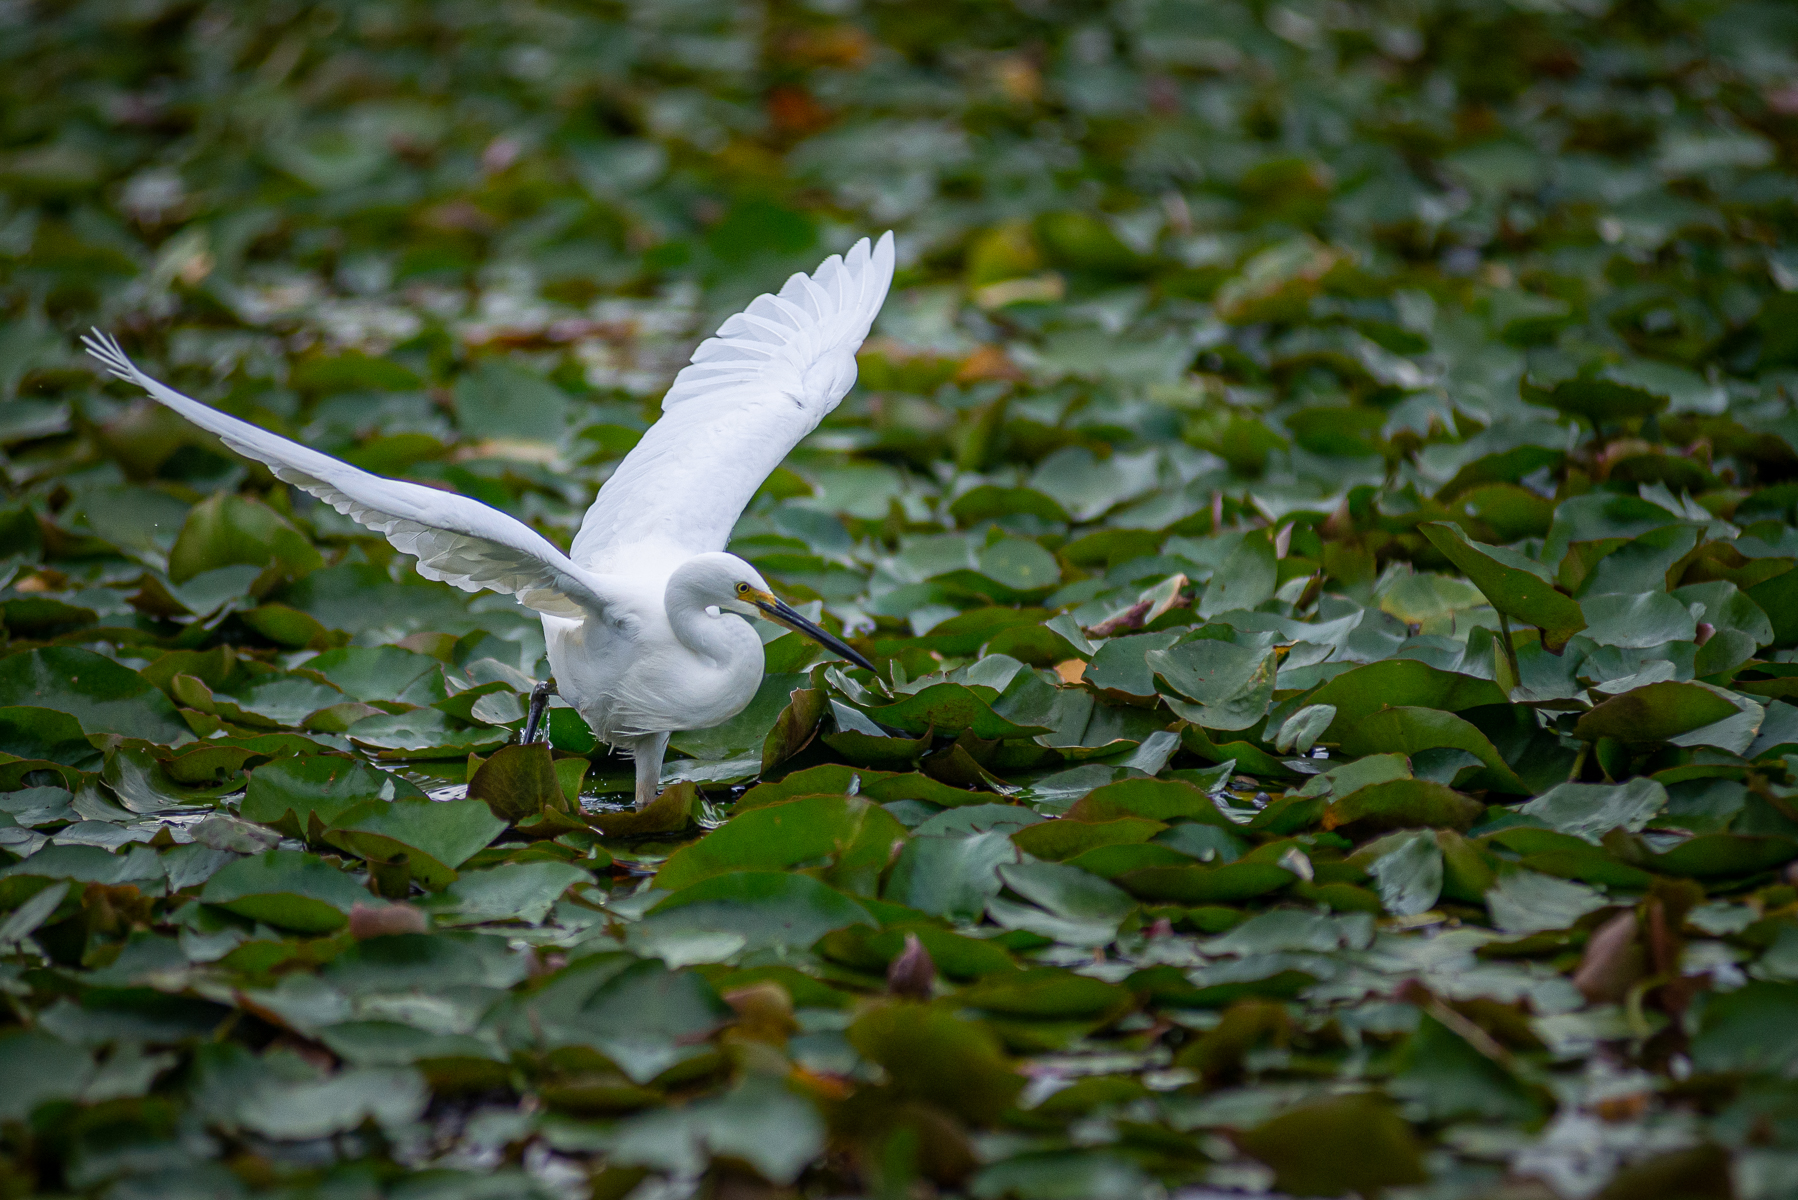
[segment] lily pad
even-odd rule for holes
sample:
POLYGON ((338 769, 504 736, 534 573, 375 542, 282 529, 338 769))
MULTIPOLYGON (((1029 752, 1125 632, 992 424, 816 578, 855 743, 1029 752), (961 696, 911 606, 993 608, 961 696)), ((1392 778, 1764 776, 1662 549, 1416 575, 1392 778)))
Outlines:
POLYGON ((1545 646, 1554 652, 1588 624, 1579 604, 1557 590, 1547 569, 1515 552, 1472 541, 1457 526, 1446 523, 1428 523, 1418 527, 1431 543, 1475 584, 1498 611, 1518 622, 1540 628, 1545 646))
POLYGON ((328 933, 345 927, 352 907, 372 901, 369 893, 351 879, 313 855, 278 849, 238 860, 215 873, 201 890, 201 900, 260 922, 305 933, 328 933))
POLYGON ((73 716, 86 734, 111 734, 176 744, 191 740, 192 735, 166 696, 136 672, 98 653, 74 647, 54 646, 22 652, 0 660, 0 707, 50 708, 73 716))

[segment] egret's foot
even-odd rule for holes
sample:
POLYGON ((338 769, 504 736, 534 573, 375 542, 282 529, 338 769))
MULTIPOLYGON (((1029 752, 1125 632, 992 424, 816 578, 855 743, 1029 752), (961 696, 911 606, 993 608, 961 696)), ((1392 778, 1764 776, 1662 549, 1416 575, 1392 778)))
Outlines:
MULTIPOLYGON (((551 679, 537 683, 531 693, 527 718, 524 730, 521 737, 521 744, 528 745, 535 740, 543 721, 549 698, 552 694, 556 694, 555 680, 551 679)), ((547 729, 543 728, 544 736, 547 741, 547 729)))

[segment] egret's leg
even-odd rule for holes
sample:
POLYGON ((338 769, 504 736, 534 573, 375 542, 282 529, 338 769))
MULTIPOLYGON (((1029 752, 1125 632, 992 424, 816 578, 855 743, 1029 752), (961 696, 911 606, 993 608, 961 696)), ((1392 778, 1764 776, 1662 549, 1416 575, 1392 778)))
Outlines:
POLYGON ((636 784, 635 789, 635 808, 642 809, 655 799, 659 791, 659 779, 670 734, 663 732, 639 737, 634 740, 631 750, 635 763, 636 784))
MULTIPOLYGON (((521 744, 528 745, 534 741, 544 718, 549 697, 557 692, 554 678, 537 683, 531 693, 526 724, 521 739, 521 744)), ((547 729, 543 728, 546 741, 547 729)))

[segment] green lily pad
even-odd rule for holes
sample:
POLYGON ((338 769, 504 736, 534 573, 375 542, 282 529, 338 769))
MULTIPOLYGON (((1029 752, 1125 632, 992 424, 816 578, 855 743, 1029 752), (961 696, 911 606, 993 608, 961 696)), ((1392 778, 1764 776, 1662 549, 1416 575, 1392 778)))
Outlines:
POLYGON ((318 857, 297 851, 273 850, 228 864, 213 875, 201 891, 201 900, 257 921, 303 933, 329 933, 344 927, 351 907, 374 902, 368 891, 318 857))
POLYGON ((135 671, 92 651, 68 646, 51 646, 15 654, 0 661, 0 706, 54 709, 74 717, 87 734, 116 734, 155 742, 184 743, 193 737, 167 697, 135 671))
POLYGON ((1025 1080, 1011 1069, 996 1038, 981 1025, 960 1020, 947 1011, 912 1004, 890 1003, 868 1008, 848 1030, 848 1039, 863 1056, 885 1068, 900 1096, 931 1103, 970 1120, 991 1121, 1007 1108, 1022 1088, 1025 1080))
POLYGON ((1515 552, 1469 540, 1459 527, 1448 523, 1427 523, 1419 526, 1420 532, 1478 587, 1495 609, 1514 620, 1541 629, 1544 646, 1555 652, 1587 625, 1587 619, 1579 604, 1556 590, 1548 569, 1515 552))
POLYGON ((872 892, 896 845, 906 840, 906 829, 884 810, 862 797, 819 795, 758 807, 742 813, 703 839, 673 853, 655 876, 655 885, 673 892, 712 877, 737 870, 770 871, 830 860, 830 879, 852 892, 872 892))
POLYGON ((80 722, 67 713, 51 708, 32 706, 0 706, 0 752, 24 760, 41 760, 89 770, 100 763, 101 753, 89 742, 80 722))
POLYGON ((1453 712, 1505 702, 1507 697, 1492 681, 1439 669, 1419 660, 1393 658, 1357 667, 1334 677, 1310 695, 1310 703, 1334 705, 1338 713, 1323 737, 1327 741, 1338 741, 1343 732, 1366 717, 1388 707, 1418 707, 1453 712))
POLYGON ((433 891, 441 890, 456 878, 456 868, 490 843, 506 829, 506 822, 492 813, 484 802, 477 800, 437 802, 421 799, 402 799, 390 801, 365 801, 338 814, 325 834, 326 841, 372 862, 405 862, 412 876, 433 891))
POLYGON ((365 801, 423 796, 417 787, 404 779, 351 758, 337 755, 307 755, 277 759, 251 770, 240 813, 247 820, 268 824, 296 838, 310 838, 335 822, 338 815, 365 801))
POLYGON ((1278 580, 1278 565, 1273 544, 1267 537, 1251 534, 1220 565, 1198 602, 1197 611, 1201 617, 1209 618, 1225 612, 1255 609, 1272 597, 1278 580))
POLYGON ((1016 830, 1012 835, 1012 841, 1027 853, 1038 859, 1055 862, 1067 860, 1097 847, 1146 842, 1167 827, 1163 822, 1134 816, 1125 816, 1107 820, 1088 821, 1068 815, 1059 820, 1042 822, 1016 830))
POLYGON ((1322 822, 1326 829, 1350 827, 1361 833, 1420 827, 1452 829, 1461 832, 1471 827, 1485 811, 1482 804, 1442 784, 1420 779, 1397 779, 1361 788, 1333 801, 1324 812, 1322 822))
POLYGON ((1182 718, 1208 729, 1232 731, 1251 728, 1265 716, 1273 694, 1279 655, 1269 650, 1240 646, 1207 637, 1186 638, 1163 650, 1150 650, 1144 658, 1156 677, 1191 704, 1169 696, 1168 705, 1182 718))
POLYGON ((690 932, 737 935, 745 952, 781 947, 804 949, 827 933, 852 925, 876 925, 867 910, 846 895, 808 876, 765 871, 734 871, 701 880, 661 900, 645 917, 642 926, 651 933, 690 932))
POLYGON ((917 735, 933 730, 939 733, 967 732, 982 739, 1025 738, 1051 732, 1047 726, 1017 724, 996 714, 990 703, 968 686, 945 682, 932 685, 892 703, 865 708, 866 715, 877 723, 917 735))
POLYGON ((1604 834, 1615 828, 1637 832, 1666 807, 1667 790, 1655 780, 1639 777, 1618 785, 1564 783, 1519 807, 1518 811, 1542 820, 1554 828, 1597 845, 1604 834))
POLYGON ((1423 1183, 1428 1177, 1420 1146, 1409 1125, 1393 1109, 1372 1095, 1360 1094, 1315 1101, 1290 1110, 1237 1135, 1241 1148, 1273 1169, 1275 1187, 1296 1195, 1328 1195, 1333 1189, 1344 1188, 1373 1195, 1389 1187, 1423 1183))
POLYGON ((517 824, 547 811, 566 813, 569 807, 548 746, 539 742, 529 745, 510 745, 502 747, 484 761, 469 780, 466 798, 485 803, 494 816, 507 823, 517 824))
POLYGON ((1290 884, 1296 877, 1291 871, 1264 863, 1237 862, 1216 866, 1148 866, 1126 872, 1112 881, 1143 900, 1195 905, 1234 903, 1270 893, 1290 884))
POLYGON ((1019 861, 1019 851, 1010 838, 1011 828, 996 828, 987 832, 961 835, 914 836, 905 843, 888 876, 882 897, 927 913, 965 920, 977 917, 1001 887, 997 867, 1019 861))
POLYGON ((1580 717, 1575 727, 1575 736, 1590 741, 1608 737, 1632 746, 1648 747, 1736 715, 1737 709, 1728 699, 1701 684, 1666 681, 1639 687, 1607 699, 1580 717))
POLYGON ((573 885, 590 881, 591 877, 586 871, 569 863, 539 861, 506 863, 479 870, 464 871, 436 898, 443 903, 438 912, 452 912, 466 920, 514 920, 534 925, 542 922, 553 904, 573 885))
POLYGON ((1162 822, 1180 819, 1197 821, 1227 827, 1233 824, 1222 812, 1210 794, 1185 782, 1172 780, 1127 779, 1096 788, 1067 811, 1067 818, 1074 821, 1112 821, 1124 818, 1142 818, 1162 822))
POLYGON ((1469 722, 1451 713, 1418 706, 1397 706, 1367 715, 1342 732, 1340 745, 1344 753, 1358 756, 1385 753, 1414 755, 1423 750, 1443 748, 1464 750, 1475 757, 1490 774, 1493 785, 1507 792, 1527 794, 1529 790, 1486 735, 1469 722))

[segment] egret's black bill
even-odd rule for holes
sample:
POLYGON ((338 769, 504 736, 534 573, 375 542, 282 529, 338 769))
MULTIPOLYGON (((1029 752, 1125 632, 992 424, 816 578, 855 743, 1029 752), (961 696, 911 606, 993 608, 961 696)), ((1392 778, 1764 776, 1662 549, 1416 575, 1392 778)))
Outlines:
POLYGON ((843 641, 806 618, 779 598, 764 593, 751 601, 768 619, 809 637, 827 649, 855 664, 871 671, 876 669, 866 658, 843 641))

